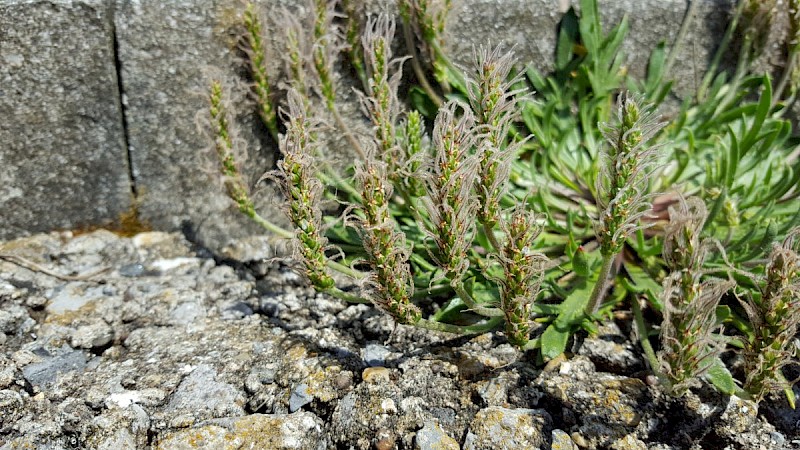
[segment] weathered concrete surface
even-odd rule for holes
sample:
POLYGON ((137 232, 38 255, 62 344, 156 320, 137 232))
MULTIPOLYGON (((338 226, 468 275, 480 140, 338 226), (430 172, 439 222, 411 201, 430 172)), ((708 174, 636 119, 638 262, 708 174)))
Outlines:
POLYGON ((114 58, 113 32, 110 9, 104 0, 70 1, 0 1, 0 239, 60 228, 74 228, 113 221, 131 206, 131 194, 114 58))
MULTIPOLYGON (((141 1, 117 0, 115 15, 121 77, 123 85, 133 177, 137 187, 140 217, 155 228, 174 230, 188 225, 201 241, 218 251, 231 237, 257 233, 257 229, 233 208, 222 187, 210 147, 211 140, 198 131, 194 119, 207 108, 206 94, 210 78, 208 70, 215 69, 234 77, 239 64, 236 60, 230 28, 237 12, 234 1, 213 2, 157 1, 153 0, 141 1)), ((258 129, 255 116, 243 114, 245 137, 251 143, 246 175, 251 183, 272 165, 273 155, 272 143, 264 142, 253 136, 253 128, 258 129)), ((240 104, 239 111, 255 111, 240 104)))
MULTIPOLYGON (((468 0, 454 3, 447 25, 449 54, 462 66, 470 67, 472 60, 472 48, 499 45, 506 49, 513 48, 521 63, 531 63, 539 70, 545 72, 552 69, 559 21, 571 5, 579 10, 579 0, 468 0)), ((651 52, 662 40, 670 48, 677 36, 688 7, 687 0, 599 0, 599 10, 605 33, 622 20, 623 16, 628 16, 630 30, 622 46, 626 66, 630 73, 638 77, 644 77, 651 52)), ((734 0, 698 0, 697 10, 671 72, 677 94, 684 95, 694 92, 696 81, 701 79, 727 26, 734 0)))
MULTIPOLYGON (((188 225, 202 243, 218 251, 233 238, 262 233, 232 207, 219 181, 209 139, 196 129, 195 117, 206 108, 207 69, 215 68, 233 79, 242 78, 243 69, 234 49, 234 23, 242 5, 238 0, 198 1, 116 0, 54 1, 8 0, 0 2, 0 127, 0 237, 111 220, 130 207, 123 129, 126 124, 133 179, 137 192, 140 217, 157 229, 174 230, 188 225), (113 45, 116 36, 123 96, 118 94, 113 45), (120 97, 125 105, 125 122, 120 113, 120 97)), ((558 23, 564 11, 578 0, 456 0, 448 19, 448 52, 460 65, 469 66, 474 46, 503 44, 506 48, 513 46, 521 62, 532 62, 546 72, 552 65, 558 23)), ((628 13, 631 30, 623 46, 628 72, 643 76, 651 50, 663 39, 669 47, 675 40, 689 2, 683 0, 600 0, 600 11, 606 31, 628 13)), ((698 10, 671 73, 679 96, 689 95, 702 77, 727 24, 733 0, 698 0, 698 10)), ((250 146, 246 175, 251 184, 275 162, 276 145, 265 134, 249 106, 239 101, 240 127, 250 146)), ((364 131, 350 76, 344 75, 340 89, 342 114, 364 131)), ((282 220, 271 191, 256 196, 260 211, 275 220, 282 220)), ((274 20, 279 5, 295 6, 303 0, 261 0, 274 20)), ((368 0, 368 11, 390 10, 394 0, 368 0)), ((326 150, 341 156, 344 139, 340 133, 326 150)), ((771 58, 766 68, 781 64, 771 58)))

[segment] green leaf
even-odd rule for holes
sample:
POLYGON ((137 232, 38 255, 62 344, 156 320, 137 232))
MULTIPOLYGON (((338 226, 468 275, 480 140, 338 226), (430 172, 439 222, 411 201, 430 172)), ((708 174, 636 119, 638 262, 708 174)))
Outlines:
POLYGON ((757 137, 771 108, 772 98, 772 90, 771 83, 768 76, 764 75, 762 79, 762 84, 764 88, 760 97, 755 115, 753 118, 753 123, 744 139, 742 143, 743 150, 743 154, 747 152, 753 145, 757 141, 757 137))
POLYGON ((661 40, 652 52, 648 64, 645 85, 648 92, 654 91, 660 83, 663 76, 664 65, 666 60, 665 42, 661 40))
POLYGON ((577 286, 567 297, 562 304, 562 308, 561 312, 554 322, 550 324, 541 337, 541 353, 544 360, 549 360, 554 358, 564 352, 569 338, 585 318, 583 311, 588 303, 593 286, 589 285, 585 279, 582 279, 577 286))
POLYGON ((460 298, 456 297, 449 301, 446 305, 435 313, 432 320, 438 322, 450 322, 459 318, 461 311, 467 308, 463 301, 460 298))
POLYGON ((628 275, 630 281, 622 279, 623 284, 629 292, 641 294, 645 294, 650 301, 658 310, 662 310, 662 306, 658 298, 662 290, 662 285, 654 279, 642 268, 632 264, 627 263, 623 265, 628 275))
POLYGON ((705 376, 715 387, 720 392, 729 395, 734 395, 741 390, 736 384, 730 372, 724 364, 719 358, 716 358, 711 365, 705 375, 705 376))
POLYGON ((556 57, 555 66, 557 70, 565 70, 572 59, 573 55, 573 48, 577 42, 579 31, 578 18, 573 8, 570 8, 568 12, 563 16, 559 24, 559 31, 556 49, 556 57))
POLYGON ((599 49, 601 36, 601 27, 598 9, 597 0, 581 0, 580 3, 581 16, 579 22, 580 34, 582 43, 586 50, 590 54, 596 54, 599 49))
POLYGON ((435 118, 438 111, 436 105, 421 88, 415 86, 410 88, 408 94, 411 105, 424 116, 429 119, 435 118))

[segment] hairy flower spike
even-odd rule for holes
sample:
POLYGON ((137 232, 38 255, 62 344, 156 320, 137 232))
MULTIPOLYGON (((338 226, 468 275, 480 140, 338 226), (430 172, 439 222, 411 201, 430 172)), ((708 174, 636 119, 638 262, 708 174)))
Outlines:
POLYGON ((359 220, 359 230, 372 272, 367 282, 373 293, 371 298, 374 304, 394 317, 401 324, 416 324, 421 318, 421 310, 410 301, 414 291, 414 285, 408 261, 410 252, 405 241, 405 235, 397 231, 395 222, 389 213, 389 200, 392 194, 392 188, 387 177, 385 163, 376 159, 373 152, 368 152, 366 161, 357 168, 357 179, 361 186, 363 219, 359 220))
POLYGON ((447 15, 451 7, 451 0, 400 0, 399 9, 404 21, 411 26, 413 30, 423 44, 423 53, 433 66, 438 80, 445 80, 446 76, 444 71, 446 64, 441 58, 437 50, 442 47, 447 15))
POLYGON ((713 337, 721 327, 716 318, 716 309, 722 296, 735 286, 735 282, 729 280, 711 279, 700 282, 697 277, 689 276, 684 272, 673 272, 664 280, 662 298, 665 308, 660 337, 663 349, 659 352, 660 370, 672 384, 666 388, 676 395, 681 395, 690 387, 695 386, 698 377, 704 374, 724 349, 724 341, 713 337))
POLYGON ((797 333, 800 320, 800 256, 797 248, 800 236, 800 228, 794 228, 780 245, 775 244, 768 260, 763 288, 760 297, 753 298, 743 305, 752 324, 755 335, 753 340, 746 343, 744 353, 746 379, 744 389, 752 395, 756 401, 760 401, 770 391, 780 391, 791 387, 790 383, 784 378, 781 371, 783 367, 789 364, 796 350, 792 350, 792 341, 797 333))
POLYGON ((663 257, 669 267, 676 270, 687 269, 695 271, 700 270, 705 259, 706 252, 701 243, 700 235, 708 214, 707 208, 702 200, 696 196, 685 200, 681 198, 678 204, 668 208, 670 221, 666 226, 663 247, 663 257))
POLYGON ((237 142, 235 129, 230 121, 229 112, 226 106, 228 102, 221 82, 215 79, 211 84, 209 99, 212 131, 215 139, 215 149, 221 165, 221 172, 225 179, 225 185, 228 195, 237 205, 240 211, 251 218, 255 215, 254 205, 249 195, 249 191, 241 176, 237 163, 235 153, 235 146, 237 142))
POLYGON ((602 155, 601 170, 596 185, 598 208, 601 212, 600 223, 597 234, 601 244, 601 253, 607 256, 619 253, 627 237, 639 227, 638 222, 646 214, 650 207, 649 196, 646 192, 649 176, 657 160, 656 149, 646 143, 666 124, 658 121, 651 107, 640 108, 638 101, 627 95, 620 100, 616 125, 604 125, 603 133, 609 144, 606 154, 602 155))
POLYGON ((316 179, 313 156, 316 152, 316 124, 307 111, 301 94, 291 88, 287 97, 287 109, 282 112, 287 127, 286 134, 282 135, 279 143, 283 158, 278 164, 277 178, 282 181, 281 188, 288 202, 288 215, 295 228, 295 234, 299 244, 299 249, 305 268, 305 272, 314 287, 323 292, 334 287, 334 281, 327 272, 327 257, 325 253, 327 242, 323 232, 321 214, 318 204, 322 191, 322 184, 316 179))
POLYGON ((318 76, 321 96, 325 99, 328 110, 333 110, 336 96, 335 85, 335 73, 333 66, 339 53, 343 48, 341 43, 343 38, 339 29, 334 23, 334 19, 338 17, 335 10, 338 0, 314 0, 313 3, 315 19, 313 29, 313 63, 318 76))
POLYGON ((705 372, 724 349, 724 342, 713 337, 721 325, 716 319, 716 309, 722 296, 736 285, 734 281, 715 278, 701 279, 705 274, 702 268, 707 254, 706 247, 713 244, 701 241, 699 236, 708 214, 703 202, 695 197, 685 200, 681 197, 677 206, 670 207, 670 222, 665 232, 663 257, 672 270, 663 283, 662 299, 664 306, 664 317, 661 330, 662 349, 659 353, 660 369, 671 385, 666 388, 676 395, 682 395, 705 372))
POLYGON ((425 188, 423 183, 420 178, 420 170, 422 166, 422 160, 427 154, 427 149, 423 145, 423 140, 425 136, 423 120, 421 114, 415 110, 408 113, 401 128, 402 132, 400 140, 400 144, 403 151, 403 156, 407 164, 408 177, 403 177, 406 184, 404 187, 411 196, 420 197, 425 194, 425 188))
POLYGON ((253 88, 259 107, 259 115, 262 121, 268 129, 273 139, 278 140, 277 115, 272 103, 270 83, 266 62, 268 58, 267 47, 264 43, 264 39, 261 20, 253 3, 248 3, 243 17, 246 33, 248 59, 251 73, 253 78, 253 88))
POLYGON ((529 340, 532 313, 531 308, 539 292, 548 259, 543 253, 534 250, 535 240, 540 231, 533 213, 520 204, 511 213, 510 221, 501 220, 500 224, 506 238, 504 244, 494 256, 503 269, 504 277, 496 279, 500 287, 500 308, 505 314, 505 331, 510 343, 522 348, 529 340))
POLYGON ((521 74, 511 79, 509 76, 513 67, 514 57, 512 53, 501 54, 499 47, 492 50, 482 49, 475 52, 475 67, 474 80, 468 80, 469 98, 472 110, 476 113, 477 129, 481 151, 480 174, 478 190, 481 206, 478 219, 490 229, 497 221, 500 210, 500 200, 506 191, 512 163, 522 142, 517 142, 511 145, 506 145, 506 138, 511 130, 512 122, 519 119, 518 103, 524 100, 524 90, 513 90, 514 86, 522 80, 521 74))
POLYGON ((424 200, 433 228, 430 233, 439 250, 433 257, 453 283, 459 281, 468 267, 467 252, 471 245, 475 229, 474 218, 478 206, 472 191, 477 175, 477 158, 469 153, 475 137, 471 132, 474 121, 472 113, 467 109, 460 118, 456 118, 457 103, 451 100, 440 110, 434 123, 433 138, 435 161, 428 180, 428 196, 424 200))
POLYGON ((289 86, 300 94, 306 106, 308 105, 312 88, 311 81, 307 76, 308 65, 307 56, 311 50, 306 37, 306 33, 303 26, 292 13, 285 9, 281 10, 281 22, 285 24, 285 38, 286 50, 283 59, 285 65, 286 77, 289 81, 289 86))
POLYGON ((400 165, 397 142, 397 135, 396 126, 400 112, 400 105, 397 95, 397 91, 402 75, 402 59, 393 58, 391 46, 395 30, 394 21, 387 15, 380 15, 369 19, 362 41, 362 45, 365 50, 367 74, 367 83, 366 96, 361 97, 362 104, 367 115, 373 123, 381 159, 387 163, 390 177, 394 178, 395 173, 400 165))
POLYGON ((350 62, 364 85, 366 86, 366 72, 364 64, 361 41, 361 36, 364 26, 363 19, 365 6, 363 0, 342 0, 342 5, 346 18, 345 33, 345 40, 348 46, 347 51, 350 62))

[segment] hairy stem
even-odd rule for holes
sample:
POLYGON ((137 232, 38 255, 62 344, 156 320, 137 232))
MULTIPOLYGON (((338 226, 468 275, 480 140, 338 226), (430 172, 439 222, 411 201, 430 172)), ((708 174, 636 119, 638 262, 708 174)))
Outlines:
POLYGON ((648 331, 647 326, 644 320, 642 311, 637 298, 633 295, 631 298, 631 305, 640 345, 644 352, 651 369, 663 386, 668 387, 667 390, 671 390, 669 381, 659 370, 660 364, 656 354, 648 338, 648 331))
POLYGON ((414 325, 419 327, 431 330, 463 335, 466 334, 479 334, 493 330, 500 324, 502 323, 502 319, 493 317, 485 322, 479 324, 466 326, 460 326, 433 321, 425 319, 421 319, 414 325))
POLYGON ((404 19, 403 24, 403 29, 404 37, 409 54, 412 67, 418 82, 423 89, 436 106, 437 108, 441 107, 444 103, 442 99, 433 89, 429 83, 419 62, 419 57, 415 47, 412 31, 408 23, 404 19))
POLYGON ((487 317, 497 317, 504 318, 505 314, 501 309, 481 306, 477 303, 474 300, 469 293, 464 290, 462 283, 458 283, 452 287, 461 299, 467 306, 470 310, 480 315, 487 317))
POLYGON ((590 299, 585 309, 585 313, 590 316, 596 313, 603 299, 606 290, 608 286, 608 280, 610 276, 616 254, 610 254, 608 255, 602 255, 602 265, 599 272, 598 277, 591 294, 590 299))
POLYGON ((344 134, 350 144, 359 157, 362 161, 366 159, 366 153, 360 144, 355 137, 350 128, 344 121, 337 108, 333 105, 329 108, 331 112, 337 125, 344 134))

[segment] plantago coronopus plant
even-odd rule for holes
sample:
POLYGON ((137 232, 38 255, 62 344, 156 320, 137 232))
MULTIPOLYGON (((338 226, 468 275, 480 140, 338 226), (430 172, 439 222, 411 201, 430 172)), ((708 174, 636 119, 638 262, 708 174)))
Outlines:
POLYGON ((722 296, 735 285, 733 281, 710 277, 703 279, 706 274, 703 268, 710 242, 701 240, 701 232, 708 215, 705 205, 699 198, 693 197, 686 200, 681 198, 678 204, 669 208, 670 220, 665 233, 663 258, 672 272, 663 281, 662 301, 664 305, 664 320, 662 324, 660 339, 663 347, 659 353, 660 371, 669 380, 668 391, 679 395, 698 381, 699 377, 706 372, 724 348, 724 341, 714 338, 721 326, 716 317, 716 309, 722 296))
MULTIPOLYGON (((459 70, 443 51, 445 22, 451 3, 445 0, 403 0, 398 3, 407 55, 396 55, 395 24, 391 16, 356 17, 362 6, 357 0, 308 1, 308 17, 286 17, 282 57, 285 71, 279 80, 264 76, 259 40, 265 35, 253 6, 243 16, 256 100, 283 106, 274 125, 269 107, 258 110, 267 131, 286 130, 278 139, 282 159, 269 178, 280 183, 294 231, 283 230, 257 214, 239 170, 237 143, 221 85, 211 83, 209 122, 228 193, 239 209, 272 232, 295 241, 301 271, 316 289, 349 302, 371 303, 400 324, 459 334, 501 330, 510 344, 522 350, 536 350, 543 360, 562 360, 576 331, 593 331, 606 312, 630 305, 644 355, 666 391, 678 396, 705 379, 725 393, 761 399, 772 390, 790 390, 780 370, 793 360, 792 340, 800 320, 797 244, 800 221, 800 154, 789 142, 791 124, 780 118, 785 109, 767 77, 752 73, 750 61, 744 59, 730 79, 715 69, 739 25, 733 22, 695 96, 665 123, 656 113, 671 91, 665 62, 675 58, 660 47, 654 50, 645 80, 634 79, 622 65, 621 44, 628 26, 625 20, 604 34, 596 0, 580 0, 580 13, 568 11, 560 26, 554 71, 545 75, 494 48, 475 50, 471 70, 459 70), (331 129, 344 133, 356 158, 352 165, 336 172, 325 136, 331 129), (364 117, 341 118, 337 108, 348 100, 342 82, 356 77, 364 89, 357 96, 364 117), (736 384, 719 355, 734 345, 743 346, 747 374, 736 384), (421 87, 402 85, 403 63, 407 59, 421 87), (355 288, 345 292, 336 286, 333 271, 348 277, 355 288), (343 207, 324 216, 318 204, 324 197, 343 207), (355 135, 347 124, 369 122, 369 130, 355 135), (660 328, 658 344, 651 343, 649 329, 660 328), (735 297, 747 299, 742 315, 735 297), (440 82, 436 89, 426 82, 431 76, 440 82)), ((743 0, 733 18, 759 11, 755 2, 743 0)))
MULTIPOLYGON (((743 305, 754 330, 753 338, 745 343, 744 356, 746 377, 744 390, 750 393, 756 401, 760 401, 768 392, 791 390, 791 385, 784 377, 781 369, 792 363, 792 358, 798 350, 794 345, 800 322, 800 256, 798 252, 800 228, 796 228, 779 244, 774 244, 767 263, 766 271, 761 290, 751 297, 743 305)), ((790 396, 790 402, 795 398, 790 396)))
POLYGON ((602 300, 614 259, 622 250, 625 240, 641 227, 640 220, 649 213, 651 196, 648 191, 649 177, 658 161, 657 146, 649 142, 664 125, 655 114, 652 107, 647 105, 641 106, 640 102, 627 94, 620 99, 615 123, 603 127, 603 134, 607 141, 606 152, 601 155, 600 168, 595 187, 598 209, 601 213, 596 226, 602 260, 599 276, 586 310, 589 315, 596 312, 602 300))

